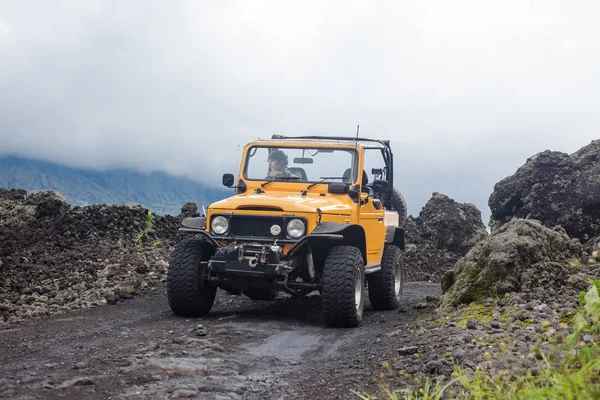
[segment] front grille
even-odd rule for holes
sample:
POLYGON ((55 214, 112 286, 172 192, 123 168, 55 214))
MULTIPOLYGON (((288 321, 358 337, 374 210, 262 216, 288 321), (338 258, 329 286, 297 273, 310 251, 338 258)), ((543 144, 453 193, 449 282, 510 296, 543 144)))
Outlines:
POLYGON ((237 215, 232 215, 230 220, 231 226, 230 231, 232 236, 257 237, 266 237, 281 238, 285 237, 286 225, 283 217, 271 216, 237 215), (273 236, 270 232, 270 227, 276 224, 281 227, 281 234, 278 236, 273 236))

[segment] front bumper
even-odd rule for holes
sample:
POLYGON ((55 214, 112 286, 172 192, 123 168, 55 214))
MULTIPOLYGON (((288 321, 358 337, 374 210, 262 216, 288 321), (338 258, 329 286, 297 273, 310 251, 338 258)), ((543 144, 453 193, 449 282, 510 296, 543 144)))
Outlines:
POLYGON ((282 246, 257 243, 232 243, 217 250, 215 254, 208 262, 207 266, 210 273, 223 274, 227 276, 239 276, 262 277, 274 278, 285 275, 293 270, 290 260, 284 260, 283 251, 282 246))

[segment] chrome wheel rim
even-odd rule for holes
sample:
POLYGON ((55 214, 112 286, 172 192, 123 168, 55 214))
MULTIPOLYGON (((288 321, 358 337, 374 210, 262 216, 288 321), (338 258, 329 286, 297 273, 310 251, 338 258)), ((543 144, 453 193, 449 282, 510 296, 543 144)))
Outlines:
POLYGON ((355 272, 356 277, 355 282, 355 306, 358 314, 360 314, 362 309, 363 296, 364 292, 364 279, 359 266, 355 272))
POLYGON ((399 268, 399 263, 396 263, 395 268, 394 282, 395 286, 395 292, 396 296, 399 296, 401 288, 402 280, 402 272, 400 266, 399 268))

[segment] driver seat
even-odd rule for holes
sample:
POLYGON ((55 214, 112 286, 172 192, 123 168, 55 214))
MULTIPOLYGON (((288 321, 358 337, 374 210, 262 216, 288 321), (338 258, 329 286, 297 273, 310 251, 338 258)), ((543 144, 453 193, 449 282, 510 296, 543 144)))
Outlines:
MULTIPOLYGON (((366 186, 368 183, 368 177, 367 173, 363 169, 363 176, 362 180, 363 180, 362 192, 367 193, 370 195, 373 195, 373 191, 371 187, 366 186)), ((342 176, 343 177, 342 181, 345 183, 353 183, 353 179, 354 179, 351 175, 351 170, 350 168, 346 170, 342 176)))

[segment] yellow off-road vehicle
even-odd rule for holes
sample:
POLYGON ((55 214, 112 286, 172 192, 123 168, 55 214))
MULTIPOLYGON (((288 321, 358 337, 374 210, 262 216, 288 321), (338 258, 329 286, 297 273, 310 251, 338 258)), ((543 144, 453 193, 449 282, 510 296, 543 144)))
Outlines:
POLYGON ((276 135, 270 140, 259 140, 245 145, 237 183, 231 173, 223 175, 223 185, 235 189, 236 195, 210 205, 205 217, 185 218, 180 229, 193 235, 175 246, 168 270, 167 291, 170 306, 175 314, 187 317, 200 317, 208 314, 213 304, 217 287, 233 293, 242 293, 255 300, 273 300, 280 291, 300 296, 318 290, 321 294, 324 319, 328 326, 352 327, 358 325, 362 319, 365 291, 367 287, 371 306, 378 311, 398 308, 404 281, 402 251, 404 247, 403 223, 406 218, 406 206, 402 197, 393 187, 393 157, 389 141, 361 138, 308 136, 290 137, 276 135), (372 164, 370 180, 365 167, 372 164))

